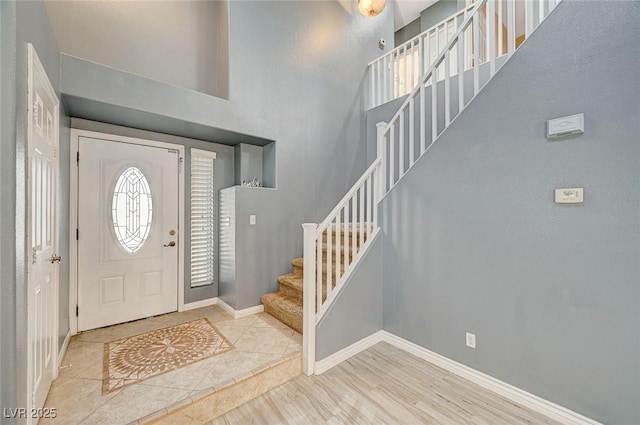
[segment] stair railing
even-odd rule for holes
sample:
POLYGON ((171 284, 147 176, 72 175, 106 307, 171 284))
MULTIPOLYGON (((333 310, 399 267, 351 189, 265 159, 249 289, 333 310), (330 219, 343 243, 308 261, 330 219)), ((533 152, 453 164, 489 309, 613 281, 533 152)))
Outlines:
MULTIPOLYGON (((315 327, 328 309, 379 230, 377 206, 384 197, 435 141, 496 73, 497 52, 504 52, 509 58, 516 49, 515 8, 519 0, 478 0, 453 35, 388 124, 383 122, 377 124, 377 158, 321 224, 304 223, 303 304, 303 368, 306 375, 312 374, 315 366, 315 327), (456 78, 452 78, 452 57, 456 57, 456 78), (488 73, 481 85, 481 64, 488 73), (441 72, 444 78, 439 82, 431 77, 441 72), (427 119, 427 106, 430 106, 430 120, 427 119), (506 14, 506 27, 501 23, 506 14), (457 89, 457 93, 452 93, 452 87, 457 89)), ((526 0, 526 36, 528 37, 561 0, 538 0, 537 4, 526 0)))
MULTIPOLYGON (((476 4, 472 4, 455 13, 368 64, 369 93, 368 108, 370 109, 410 93, 419 83, 425 71, 429 69, 447 42, 454 38, 455 33, 473 10, 476 4)), ((542 0, 535 2, 530 0, 514 1, 497 0, 495 6, 495 27, 497 39, 504 42, 496 44, 498 57, 513 51, 507 49, 506 40, 509 34, 515 34, 514 41, 516 49, 544 19, 560 0, 542 0), (515 20, 508 27, 508 19, 514 12, 519 16, 524 16, 524 27, 515 28, 515 20), (507 10, 511 2, 511 11, 507 10)), ((472 58, 467 56, 460 59, 454 54, 450 58, 450 77, 458 74, 457 60, 464 60, 466 64, 471 63, 472 58)), ((485 63, 488 53, 488 44, 482 41, 479 46, 479 59, 485 63)), ((486 32, 487 19, 479 20, 481 38, 486 32)), ((437 74, 437 81, 443 80, 444 76, 442 68, 437 74)), ((472 36, 468 30, 465 35, 470 41, 472 36)), ((482 13, 486 16, 490 16, 483 7, 482 13)), ((466 55, 472 55, 470 50, 466 55)))
POLYGON ((304 234, 303 263, 303 344, 304 371, 308 375, 312 373, 315 359, 315 327, 326 312, 329 306, 349 277, 360 257, 373 239, 378 230, 377 204, 382 194, 380 190, 382 182, 381 168, 382 158, 377 158, 320 225, 313 223, 303 223, 304 234))
MULTIPOLYGON (((407 97, 400 108, 379 135, 383 139, 377 143, 381 148, 385 166, 381 171, 383 175, 382 191, 386 194, 429 148, 497 72, 497 58, 503 51, 506 56, 502 64, 512 55, 516 48, 515 13, 516 3, 523 4, 517 0, 478 0, 456 32, 447 43, 418 84, 407 97), (441 82, 431 83, 441 72, 444 77, 441 82), (451 66, 453 57, 457 59, 455 71, 451 66), (506 13, 506 25, 502 25, 502 19, 506 13)), ((527 37, 557 5, 557 0, 539 0, 536 11, 532 1, 526 0, 527 37)))
POLYGON ((378 106, 407 94, 417 85, 425 70, 429 69, 434 60, 456 31, 459 23, 463 22, 469 12, 473 10, 473 5, 466 7, 446 18, 409 40, 373 61, 368 66, 370 88, 369 95, 369 109, 378 106))

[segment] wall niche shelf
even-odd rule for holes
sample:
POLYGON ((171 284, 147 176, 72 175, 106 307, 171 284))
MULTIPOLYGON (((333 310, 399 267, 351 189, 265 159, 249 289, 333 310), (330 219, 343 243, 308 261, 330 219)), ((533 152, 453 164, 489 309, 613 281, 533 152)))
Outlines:
POLYGON ((275 142, 263 146, 251 145, 244 142, 234 146, 234 155, 235 185, 246 187, 276 188, 275 164, 276 160, 275 155, 275 142))

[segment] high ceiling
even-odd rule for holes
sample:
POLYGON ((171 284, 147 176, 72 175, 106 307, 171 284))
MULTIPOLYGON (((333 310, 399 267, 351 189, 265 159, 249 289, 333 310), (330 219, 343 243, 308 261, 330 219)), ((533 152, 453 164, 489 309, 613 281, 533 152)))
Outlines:
POLYGON ((420 16, 420 12, 438 1, 439 0, 394 0, 394 11, 395 17, 394 26, 394 30, 400 29, 420 16))

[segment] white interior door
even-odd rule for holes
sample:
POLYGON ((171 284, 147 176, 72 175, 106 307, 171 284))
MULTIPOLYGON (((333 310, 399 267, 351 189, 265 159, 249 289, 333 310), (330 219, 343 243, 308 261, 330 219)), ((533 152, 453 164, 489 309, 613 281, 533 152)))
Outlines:
MULTIPOLYGON (((56 197, 58 133, 58 122, 59 102, 33 47, 29 44, 28 93, 29 118, 28 127, 28 230, 27 234, 29 254, 27 315, 28 319, 28 378, 30 393, 28 399, 28 413, 33 408, 43 408, 52 381, 56 375, 57 365, 57 327, 58 295, 57 291, 59 258, 56 253, 58 248, 58 233, 56 215, 56 197)), ((29 424, 34 420, 28 415, 29 424)))
POLYGON ((83 137, 79 137, 78 190, 78 331, 91 329, 138 319, 177 310, 178 272, 178 214, 179 154, 175 150, 83 137))

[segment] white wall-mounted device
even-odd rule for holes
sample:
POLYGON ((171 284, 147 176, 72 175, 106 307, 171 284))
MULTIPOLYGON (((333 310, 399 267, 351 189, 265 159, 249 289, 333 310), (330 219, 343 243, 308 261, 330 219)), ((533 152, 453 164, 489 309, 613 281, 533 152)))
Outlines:
POLYGON ((560 189, 555 189, 555 203, 583 203, 584 199, 583 194, 583 188, 564 188, 560 189))
POLYGON ((547 139, 557 139, 569 136, 579 135, 584 133, 584 113, 553 119, 547 121, 547 139))

